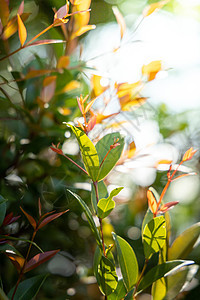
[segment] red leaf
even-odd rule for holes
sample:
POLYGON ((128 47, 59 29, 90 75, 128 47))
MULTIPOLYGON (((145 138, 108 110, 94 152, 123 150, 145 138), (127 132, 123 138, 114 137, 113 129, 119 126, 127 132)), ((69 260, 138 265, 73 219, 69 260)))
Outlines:
POLYGON ((40 253, 36 255, 31 259, 28 261, 24 269, 24 273, 25 273, 35 268, 41 264, 45 262, 51 258, 61 250, 51 250, 53 251, 49 251, 42 253, 40 253))
POLYGON ((27 218, 29 222, 35 230, 37 225, 36 222, 32 216, 25 212, 22 208, 21 206, 20 208, 27 218))
POLYGON ((63 212, 57 213, 50 216, 49 216, 42 221, 39 225, 38 229, 42 228, 43 227, 50 222, 59 217, 68 211, 68 209, 63 212))
POLYGON ((148 204, 150 209, 153 214, 157 213, 157 202, 153 194, 149 189, 147 192, 148 204))
POLYGON ((174 201, 167 203, 161 206, 160 210, 158 211, 162 213, 168 212, 167 211, 171 208, 172 208, 180 202, 177 201, 174 201))
POLYGON ((90 119, 88 123, 87 130, 88 132, 92 130, 96 124, 96 115, 93 115, 90 119))
POLYGON ((191 159, 193 156, 197 151, 198 150, 193 150, 193 147, 192 147, 186 151, 184 155, 182 160, 183 162, 191 159))
POLYGON ((50 147, 52 151, 56 152, 57 153, 62 155, 63 153, 62 149, 57 148, 52 142, 52 146, 54 147, 50 147))
POLYGON ((13 217, 13 212, 10 213, 5 217, 2 225, 4 225, 2 226, 8 225, 15 222, 16 221, 21 217, 19 216, 13 217))

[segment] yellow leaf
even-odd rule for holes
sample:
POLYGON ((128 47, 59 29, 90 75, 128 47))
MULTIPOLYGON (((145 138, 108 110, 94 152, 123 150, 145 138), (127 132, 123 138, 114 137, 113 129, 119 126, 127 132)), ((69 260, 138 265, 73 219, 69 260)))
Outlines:
POLYGON ((154 80, 157 74, 162 68, 162 64, 160 60, 158 61, 153 61, 146 65, 143 65, 142 70, 142 75, 147 76, 148 81, 154 80))
POLYGON ((85 1, 83 0, 70 0, 71 4, 74 5, 78 5, 82 3, 83 2, 85 1))
POLYGON ((92 100, 87 104, 87 105, 85 109, 85 113, 87 113, 90 109, 97 98, 96 98, 92 100))
POLYGON ((138 98, 131 100, 124 104, 121 104, 122 111, 127 111, 131 110, 132 111, 136 109, 145 103, 147 98, 143 97, 139 97, 141 98, 138 98))
POLYGON ((97 27, 94 25, 86 25, 80 28, 75 32, 72 34, 71 39, 73 39, 80 36, 88 31, 95 29, 97 27))
POLYGON ((116 18, 118 24, 120 28, 120 32, 121 38, 122 40, 125 31, 126 29, 126 24, 124 19, 122 15, 118 9, 117 7, 112 7, 113 12, 116 18))
MULTIPOLYGON (((14 17, 10 20, 9 21, 6 26, 2 35, 2 39, 5 40, 11 37, 18 29, 17 17, 16 16, 14 17)), ((23 13, 21 16, 22 21, 24 22, 29 17, 30 13, 23 13)))
POLYGON ((154 215, 157 211, 157 202, 153 194, 149 189, 147 192, 147 196, 149 208, 154 215))
POLYGON ((102 94, 108 87, 108 85, 106 86, 102 86, 101 83, 102 77, 98 75, 93 75, 91 79, 91 84, 93 88, 92 93, 92 97, 96 97, 102 94))
POLYGON ((23 21, 22 21, 20 16, 18 15, 20 14, 17 14, 18 30, 19 37, 21 45, 22 46, 23 46, 25 42, 27 37, 27 33, 26 28, 24 25, 23 21))
POLYGON ((134 153, 135 155, 136 150, 136 146, 134 141, 132 142, 131 142, 129 146, 129 150, 126 152, 127 158, 131 159, 129 158, 133 157, 134 153))
MULTIPOLYGON (((91 0, 81 0, 83 1, 79 1, 79 3, 79 4, 76 5, 76 7, 77 11, 81 11, 89 9, 91 2, 91 0)), ((78 1, 75 1, 77 2, 78 2, 78 1)))
POLYGON ((56 78, 58 77, 54 76, 48 76, 50 77, 46 77, 43 82, 43 87, 42 91, 41 96, 42 101, 46 103, 49 102, 54 95, 56 86, 56 78))
POLYGON ((70 62, 70 60, 69 56, 61 56, 58 61, 57 66, 58 69, 67 68, 70 62))
POLYGON ((153 3, 144 8, 143 13, 143 17, 146 17, 150 15, 154 12, 160 9, 171 0, 163 0, 165 1, 161 1, 159 2, 153 3))
POLYGON ((141 81, 137 81, 137 82, 131 84, 127 83, 121 83, 117 85, 117 95, 120 99, 121 98, 127 95, 127 94, 130 95, 137 95, 139 91, 140 91, 142 87, 141 85, 141 81))
POLYGON ((67 84, 65 86, 62 90, 57 93, 58 94, 66 93, 72 91, 72 90, 80 88, 80 83, 78 81, 74 80, 71 81, 67 84))

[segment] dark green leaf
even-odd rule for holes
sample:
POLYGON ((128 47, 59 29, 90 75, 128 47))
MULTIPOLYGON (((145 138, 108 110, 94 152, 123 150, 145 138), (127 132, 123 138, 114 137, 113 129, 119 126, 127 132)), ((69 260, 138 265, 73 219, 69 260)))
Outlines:
POLYGON ((91 229, 94 234, 94 235, 96 239, 97 243, 102 250, 102 244, 100 235, 98 230, 93 219, 92 214, 89 208, 83 200, 76 194, 69 190, 66 190, 69 192, 74 196, 81 206, 86 216, 91 229))
POLYGON ((107 217, 114 208, 115 206, 115 201, 112 200, 112 198, 118 194, 123 188, 124 187, 120 187, 113 190, 110 194, 108 198, 104 198, 100 199, 97 205, 97 210, 99 218, 103 219, 103 218, 107 217))
MULTIPOLYGON (((98 195, 99 199, 105 198, 108 197, 108 192, 106 186, 103 181, 104 180, 97 182, 98 195)), ((93 208, 95 213, 97 214, 97 202, 95 192, 94 185, 92 184, 91 200, 93 208)))
POLYGON ((101 166, 98 177, 98 181, 102 180, 113 168, 119 159, 123 150, 124 144, 124 140, 118 132, 114 133, 111 133, 104 136, 101 140, 100 139, 96 145, 96 149, 99 157, 99 161, 101 166), (118 143, 120 143, 120 145, 110 151, 108 155, 107 154, 109 150, 110 150, 110 146, 113 145, 114 142, 118 137, 119 139, 118 143), (102 162, 104 158, 105 160, 102 164, 102 162), (106 155, 108 156, 106 158, 105 157, 106 155))
POLYGON ((143 241, 145 257, 148 259, 150 258, 152 254, 160 251, 164 245, 165 244, 166 236, 166 224, 165 219, 162 215, 151 220, 145 227, 143 233, 143 241))
POLYGON ((171 274, 184 266, 187 266, 195 263, 193 261, 189 261, 177 260, 175 261, 169 261, 162 264, 158 265, 153 268, 148 272, 144 275, 138 287, 138 293, 143 290, 147 288, 149 286, 154 282, 164 276, 167 276, 171 274))
MULTIPOLYGON (((23 282, 20 283, 17 289, 16 293, 14 297, 14 300, 29 300, 34 298, 37 294, 40 288, 44 282, 47 276, 48 275, 40 275, 33 277, 23 281, 23 282)), ((8 296, 10 299, 12 295, 15 287, 13 287, 9 293, 8 296)))
POLYGON ((137 259, 133 250, 131 246, 122 238, 114 233, 113 232, 113 236, 117 250, 117 254, 120 267, 123 278, 124 283, 126 287, 127 291, 129 291, 132 289, 136 282, 138 277, 138 264, 137 259))
POLYGON ((0 299, 3 300, 9 300, 5 293, 4 292, 2 288, 0 288, 0 299))
POLYGON ((113 261, 113 257, 111 252, 108 253, 108 257, 105 257, 100 250, 98 246, 95 251, 94 264, 94 273, 96 277, 97 281, 98 284, 101 291, 104 295, 110 295, 116 289, 118 281, 118 276, 117 278, 115 267, 112 261, 113 261))
POLYGON ((1 226, 4 220, 6 213, 6 201, 1 195, 0 198, 0 226, 1 226))
POLYGON ((120 300, 124 298, 127 292, 124 284, 122 279, 120 280, 119 280, 116 288, 114 292, 108 296, 108 300, 120 300))
POLYGON ((68 124, 67 124, 72 130, 76 136, 77 140, 79 144, 82 157, 85 167, 89 175, 93 181, 97 181, 98 174, 99 170, 99 158, 95 147, 92 142, 83 131, 82 131, 78 128, 72 125, 68 124))

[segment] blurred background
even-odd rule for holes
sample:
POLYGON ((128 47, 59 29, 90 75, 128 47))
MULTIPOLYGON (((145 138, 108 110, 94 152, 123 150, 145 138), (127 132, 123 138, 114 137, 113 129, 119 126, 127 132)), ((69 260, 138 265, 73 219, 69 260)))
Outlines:
MULTIPOLYGON (((104 106, 103 115, 118 113, 120 104, 113 92, 113 86, 124 82, 135 83, 141 79, 142 67, 153 61, 162 61, 162 67, 153 81, 149 80, 142 86, 141 97, 146 98, 145 103, 124 111, 112 118, 107 118, 90 132, 89 136, 94 139, 110 131, 119 131, 125 136, 126 150, 131 142, 134 150, 130 158, 121 162, 106 179, 109 192, 113 187, 120 186, 126 187, 116 199, 117 206, 110 217, 105 220, 104 227, 107 244, 112 243, 111 234, 112 230, 128 240, 134 249, 141 267, 144 259, 141 238, 141 224, 147 208, 146 190, 152 185, 160 194, 167 181, 167 165, 155 167, 160 160, 167 159, 177 164, 186 150, 191 147, 200 148, 200 5, 200 0, 172 0, 159 11, 146 18, 141 17, 144 7, 155 1, 131 0, 92 0, 89 24, 95 24, 97 28, 80 37, 80 42, 69 49, 70 63, 69 68, 57 73, 56 87, 51 99, 42 107, 40 100, 44 77, 31 78, 17 83, 12 81, 23 77, 30 70, 49 70, 55 68, 60 56, 65 55, 65 46, 61 44, 30 47, 1 62, 0 103, 0 194, 7 199, 7 211, 17 215, 22 214, 19 209, 20 204, 28 212, 37 217, 37 203, 40 196, 44 212, 54 210, 60 211, 69 208, 69 212, 45 227, 37 236, 36 241, 43 250, 62 249, 50 262, 32 271, 32 275, 48 271, 51 275, 47 279, 36 299, 100 299, 92 268, 92 259, 95 249, 95 242, 89 228, 85 217, 76 201, 67 193, 66 188, 72 189, 90 204, 90 182, 70 163, 62 157, 57 157, 49 148, 51 144, 60 142, 64 151, 77 162, 81 160, 77 143, 63 122, 82 120, 76 101, 77 96, 95 93, 91 83, 94 75, 99 76, 101 88, 108 86, 112 87, 95 101, 94 111, 99 113, 104 106), (124 17, 127 27, 122 40, 120 40, 120 30, 112 10, 112 6, 116 6, 124 17), (72 81, 79 82, 75 89, 65 88, 72 81), (111 99, 107 105, 104 100, 111 99)), ((199 199, 200 191, 199 171, 200 167, 199 150, 192 160, 186 163, 183 172, 196 171, 197 175, 184 178, 172 183, 165 197, 165 201, 177 201, 181 202, 170 212, 172 226, 171 241, 188 227, 199 221, 200 213, 199 199)), ((66 3, 60 0, 25 0, 24 12, 31 13, 25 22, 29 39, 50 24, 55 16, 52 7, 59 8, 66 3)), ((3 285, 7 292, 16 281, 17 274, 10 261, 1 254, 1 272, 3 285)), ((17 237, 31 238, 31 226, 27 225, 25 218, 21 216, 19 225, 6 229, 17 237)), ((199 272, 196 277, 179 299, 199 299, 200 288, 199 281, 199 272)), ((7 50, 14 51, 19 45, 18 34, 13 34, 8 41, 1 41, 0 48, 1 56, 5 55, 7 50)), ((54 27, 43 38, 65 39, 60 27, 54 27)), ((200 247, 198 243, 189 258, 199 264, 200 247)), ((17 0, 10 0, 11 15, 15 14, 21 2, 17 0)), ((20 242, 14 245, 23 253, 27 250, 27 244, 20 242)), ((148 291, 137 299, 151 299, 148 291)))

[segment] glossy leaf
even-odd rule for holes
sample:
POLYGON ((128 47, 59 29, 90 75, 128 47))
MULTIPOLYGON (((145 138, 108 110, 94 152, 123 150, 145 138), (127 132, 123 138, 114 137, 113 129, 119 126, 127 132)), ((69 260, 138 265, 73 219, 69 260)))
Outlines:
POLYGON ((36 229, 37 224, 36 223, 35 219, 30 215, 24 211, 22 207, 20 207, 20 208, 24 214, 27 218, 30 224, 31 224, 34 229, 36 229))
POLYGON ((56 213, 54 214, 49 216, 42 220, 38 227, 38 229, 42 228, 43 227, 50 222, 56 219, 68 211, 70 210, 68 209, 62 212, 58 213, 56 213))
POLYGON ((170 248, 169 247, 168 258, 169 260, 178 259, 185 259, 192 250, 194 245, 199 237, 200 233, 200 222, 198 222, 187 229, 181 234, 177 237, 170 248))
POLYGON ((83 200, 76 194, 69 190, 66 190, 69 192, 74 196, 81 206, 86 216, 91 229, 96 239, 98 245, 102 250, 102 243, 100 235, 98 230, 95 224, 93 219, 92 214, 89 208, 83 200))
POLYGON ((161 250, 165 243, 166 237, 166 222, 164 217, 162 215, 151 220, 145 227, 143 233, 143 243, 145 256, 148 260, 151 256, 151 255, 161 250))
POLYGON ((138 287, 138 293, 143 290, 147 288, 149 286, 155 281, 163 277, 163 276, 167 276, 171 274, 184 266, 190 265, 195 263, 192 261, 174 260, 176 261, 168 261, 162 264, 158 265, 154 267, 148 272, 144 275, 138 287))
POLYGON ((77 140, 79 144, 82 157, 85 167, 89 175, 93 181, 96 181, 98 176, 99 168, 99 159, 96 148, 95 147, 92 142, 83 131, 72 125, 68 124, 67 124, 72 130, 76 136, 77 140))
MULTIPOLYGON (((27 300, 34 299, 39 291, 47 276, 46 274, 44 275, 39 275, 25 280, 20 283, 18 287, 13 300, 27 300)), ((15 287, 13 287, 9 293, 8 296, 10 299, 12 295, 15 287)))
POLYGON ((117 278, 115 267, 112 261, 113 261, 113 257, 111 252, 108 253, 106 258, 99 249, 99 247, 97 247, 95 252, 94 263, 94 271, 99 287, 101 291, 104 295, 110 295, 116 289, 118 281, 118 276, 117 278))
POLYGON ((108 299, 109 300, 120 300, 124 298, 127 293, 127 291, 122 279, 120 280, 119 280, 116 288, 114 292, 107 297, 108 299))
POLYGON ((102 180, 105 176, 106 177, 116 164, 120 157, 122 153, 124 145, 124 140, 118 132, 114 133, 112 133, 105 135, 101 140, 100 139, 96 145, 96 148, 99 158, 100 165, 102 162, 98 177, 98 181, 102 180), (110 151, 110 146, 112 146, 114 142, 114 141, 119 138, 119 141, 120 145, 110 151), (105 159, 106 154, 107 156, 106 158, 105 159), (104 161, 102 164, 103 159, 104 161), (108 156, 107 154, 109 152, 108 156))
POLYGON ((1 195, 0 198, 0 226, 1 226, 4 220, 6 213, 6 201, 1 195))
POLYGON ((20 16, 18 15, 20 14, 17 14, 18 30, 19 37, 21 45, 22 46, 23 46, 27 38, 27 33, 26 28, 20 16))
POLYGON ((59 252, 61 250, 51 250, 53 251, 49 251, 42 253, 40 253, 36 255, 28 261, 25 267, 24 272, 24 273, 28 272, 33 269, 45 262, 51 258, 59 252))
POLYGON ((124 187, 121 187, 114 189, 110 194, 108 198, 104 198, 100 199, 97 205, 97 210, 99 218, 103 219, 103 218, 107 217, 114 208, 115 206, 115 201, 113 201, 113 197, 117 195, 123 188, 124 187))
MULTIPOLYGON (((108 197, 108 192, 105 184, 102 179, 102 181, 97 182, 98 195, 99 199, 105 198, 108 197)), ((94 212, 97 214, 97 202, 95 192, 94 185, 92 184, 91 200, 94 212)))
POLYGON ((136 282, 138 277, 138 264, 137 259, 133 250, 131 246, 122 238, 114 233, 113 232, 113 236, 117 250, 117 253, 119 264, 123 278, 124 283, 127 290, 128 292, 132 289, 136 282))

